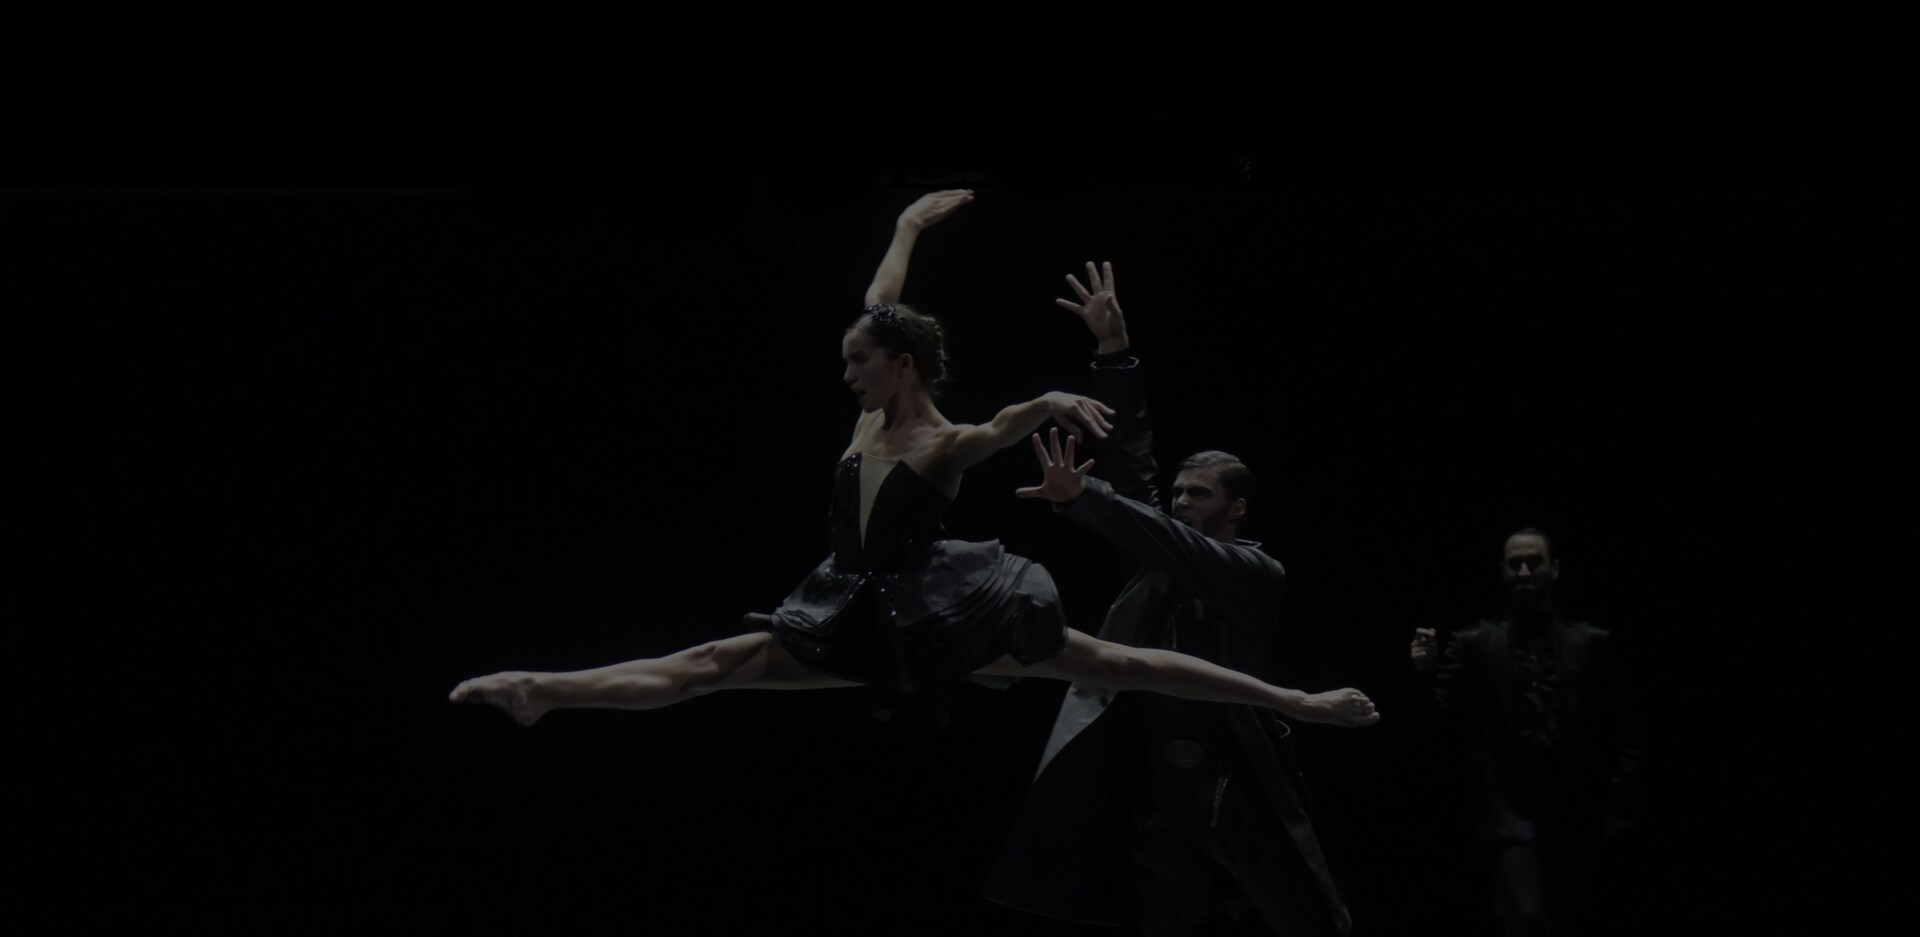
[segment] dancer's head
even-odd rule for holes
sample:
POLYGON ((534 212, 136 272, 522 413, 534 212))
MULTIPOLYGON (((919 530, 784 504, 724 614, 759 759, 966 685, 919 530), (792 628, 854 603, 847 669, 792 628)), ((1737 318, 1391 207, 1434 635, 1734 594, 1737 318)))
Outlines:
POLYGON ((1193 454, 1180 464, 1171 493, 1171 503, 1175 518, 1208 537, 1229 542, 1236 539, 1239 527, 1248 509, 1248 499, 1254 492, 1254 478, 1249 468, 1232 454, 1216 450, 1193 454))
POLYGON ((1508 536, 1503 549, 1502 576, 1515 609, 1532 611, 1546 608, 1550 603, 1552 587, 1559 573, 1559 561, 1552 556, 1551 538, 1539 530, 1530 527, 1518 530, 1508 536))
POLYGON ((882 304, 868 307, 843 335, 842 352, 846 367, 842 377, 858 397, 864 410, 871 411, 883 408, 903 394, 919 391, 935 397, 948 372, 944 332, 935 318, 903 306, 882 304))

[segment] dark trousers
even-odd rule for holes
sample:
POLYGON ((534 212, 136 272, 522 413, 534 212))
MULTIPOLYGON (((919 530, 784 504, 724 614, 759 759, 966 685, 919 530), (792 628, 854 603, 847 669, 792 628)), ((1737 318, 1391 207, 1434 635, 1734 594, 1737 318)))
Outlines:
POLYGON ((1511 937, 1578 937, 1641 932, 1632 905, 1632 889, 1623 885, 1617 846, 1590 836, 1554 837, 1544 831, 1540 841, 1495 846, 1493 858, 1495 909, 1502 936, 1511 937))
POLYGON ((1155 937, 1198 935, 1329 935, 1336 932, 1315 880, 1246 765, 1222 746, 1205 746, 1206 756, 1186 768, 1158 753, 1149 756, 1141 807, 1136 811, 1127 884, 1121 898, 1122 933, 1155 937))
POLYGON ((1532 843, 1519 843, 1499 847, 1494 855, 1495 910, 1502 937, 1546 937, 1552 933, 1548 912, 1544 870, 1539 847, 1532 843))

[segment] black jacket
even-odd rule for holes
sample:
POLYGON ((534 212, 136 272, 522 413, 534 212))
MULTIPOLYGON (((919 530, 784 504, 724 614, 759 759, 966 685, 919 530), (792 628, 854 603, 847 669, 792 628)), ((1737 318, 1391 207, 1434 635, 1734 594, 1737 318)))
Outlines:
MULTIPOLYGON (((1108 612, 1099 637, 1121 644, 1144 646, 1180 604, 1183 620, 1207 630, 1208 657, 1226 667, 1263 677, 1279 612, 1285 577, 1281 565, 1249 542, 1222 544, 1160 512, 1150 431, 1137 366, 1096 367, 1095 397, 1116 409, 1115 429, 1097 456, 1111 483, 1090 477, 1080 498, 1057 508, 1059 514, 1102 534, 1139 564, 1108 612)), ((1075 683, 1065 697, 1028 800, 988 885, 987 896, 1006 905, 1048 916, 1097 923, 1115 923, 1118 891, 1123 888, 1133 790, 1126 780, 1138 776, 1141 745, 1129 735, 1137 724, 1119 712, 1154 694, 1131 694, 1075 683)), ((1341 933, 1351 921, 1332 879, 1312 823, 1304 781, 1284 740, 1287 730, 1270 710, 1222 703, 1226 721, 1256 784, 1317 880, 1326 907, 1301 913, 1323 912, 1341 933)))
POLYGON ((1433 672, 1433 691, 1457 740, 1473 802, 1469 817, 1475 832, 1488 842, 1513 843, 1534 841, 1545 824, 1559 835, 1581 837, 1599 835, 1610 825, 1620 828, 1640 818, 1644 802, 1641 724, 1635 703, 1635 685, 1611 631, 1555 614, 1547 626, 1544 655, 1551 660, 1554 679, 1550 696, 1556 719, 1552 733, 1544 736, 1528 724, 1525 695, 1528 680, 1515 661, 1516 626, 1504 617, 1453 633, 1433 672))

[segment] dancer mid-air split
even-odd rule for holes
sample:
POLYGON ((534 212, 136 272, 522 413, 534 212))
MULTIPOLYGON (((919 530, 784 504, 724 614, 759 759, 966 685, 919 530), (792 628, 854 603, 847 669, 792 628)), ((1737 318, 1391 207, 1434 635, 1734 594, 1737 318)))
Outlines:
POLYGON ((867 307, 841 339, 845 381, 862 406, 853 438, 835 472, 829 520, 833 551, 771 615, 749 616, 767 629, 707 643, 666 656, 565 673, 503 672, 464 681, 451 691, 450 700, 496 704, 525 726, 557 708, 655 709, 720 690, 821 688, 869 684, 921 707, 973 673, 1047 677, 1120 689, 1148 690, 1188 699, 1263 706, 1304 721, 1363 727, 1379 719, 1371 700, 1353 688, 1314 693, 1282 688, 1188 655, 1106 642, 1065 627, 1053 581, 1044 567, 988 543, 941 539, 942 517, 958 492, 964 471, 1002 448, 1024 441, 1050 418, 1066 426, 1072 436, 1106 435, 1112 410, 1089 398, 1057 392, 1005 408, 985 425, 953 424, 935 407, 935 390, 946 373, 945 337, 934 318, 896 304, 919 233, 973 199, 969 189, 926 194, 906 209, 866 297, 867 307))

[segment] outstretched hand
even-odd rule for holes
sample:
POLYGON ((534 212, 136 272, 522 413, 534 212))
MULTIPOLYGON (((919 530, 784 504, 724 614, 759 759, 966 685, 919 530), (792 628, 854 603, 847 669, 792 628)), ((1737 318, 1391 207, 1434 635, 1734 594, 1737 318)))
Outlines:
POLYGON ((1084 490, 1084 478, 1094 464, 1091 458, 1076 468, 1073 464, 1075 441, 1070 435, 1063 451, 1060 441, 1060 433, 1057 427, 1049 430, 1050 446, 1042 443, 1040 433, 1032 434, 1032 440, 1043 471, 1043 482, 1038 486, 1016 489, 1015 496, 1025 498, 1040 498, 1059 503, 1075 500, 1084 490))
POLYGON ((1090 435, 1105 439, 1113 427, 1109 418, 1115 413, 1112 408, 1089 397, 1057 391, 1043 395, 1040 400, 1046 407, 1048 415, 1068 431, 1074 441, 1090 435))
POLYGON ((897 220, 893 238, 865 294, 866 305, 898 302, 906 278, 910 257, 920 232, 944 219, 947 215, 973 200, 972 190, 952 189, 929 193, 918 198, 901 213, 897 220))
POLYGON ((1084 285, 1073 275, 1069 274, 1065 279, 1080 301, 1056 299, 1056 304, 1075 313, 1082 319, 1099 344, 1098 353, 1106 354, 1124 351, 1129 345, 1123 311, 1119 306, 1111 263, 1105 263, 1098 269, 1093 262, 1087 262, 1088 283, 1084 285))
POLYGON ((904 210, 897 221, 900 225, 920 230, 938 223, 960 207, 973 201, 972 189, 953 189, 929 193, 921 197, 904 210))

